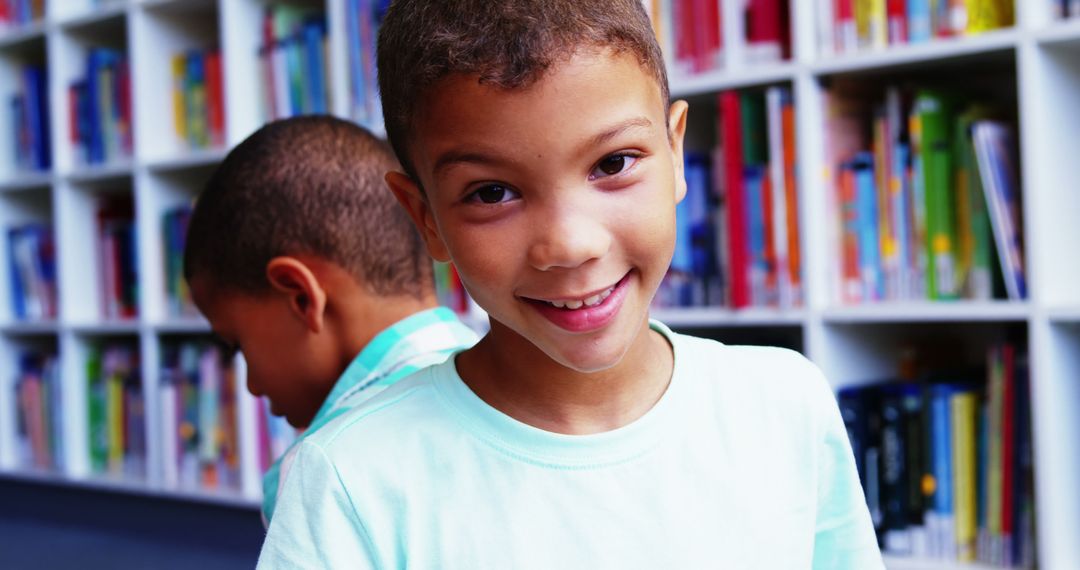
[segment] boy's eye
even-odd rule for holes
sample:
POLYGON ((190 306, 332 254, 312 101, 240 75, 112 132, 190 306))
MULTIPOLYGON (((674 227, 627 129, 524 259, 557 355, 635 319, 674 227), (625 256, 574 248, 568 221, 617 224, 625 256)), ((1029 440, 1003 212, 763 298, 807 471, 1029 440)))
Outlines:
POLYGON ((473 202, 478 201, 487 204, 495 204, 509 201, 518 197, 518 193, 506 186, 494 184, 490 184, 479 188, 467 197, 467 201, 473 202))
POLYGON ((639 157, 626 154, 616 154, 607 157, 599 162, 590 175, 590 179, 594 179, 601 178, 618 174, 628 169, 635 164, 639 157))

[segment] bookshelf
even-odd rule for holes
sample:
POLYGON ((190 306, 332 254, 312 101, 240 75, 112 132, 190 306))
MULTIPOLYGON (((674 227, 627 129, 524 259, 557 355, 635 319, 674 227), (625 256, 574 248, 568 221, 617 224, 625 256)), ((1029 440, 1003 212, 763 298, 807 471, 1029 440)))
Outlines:
MULTIPOLYGON (((907 343, 939 344, 976 363, 991 340, 1005 336, 1019 340, 1031 358, 1039 566, 1051 569, 1080 567, 1080 457, 1071 443, 1080 440, 1080 293, 1080 258, 1067 246, 1080 243, 1080 196, 1074 184, 1080 177, 1080 107, 1080 19, 1057 21, 1050 16, 1050 0, 1015 2, 1017 26, 972 36, 837 55, 819 50, 816 2, 791 1, 791 57, 781 61, 748 63, 748 46, 729 41, 722 68, 692 74, 672 71, 672 94, 691 100, 690 147, 709 148, 717 143, 717 92, 780 85, 790 88, 795 99, 799 237, 805 303, 789 309, 670 308, 654 315, 680 329, 733 342, 772 342, 801 350, 820 365, 837 389, 893 375, 907 343), (840 79, 882 84, 897 78, 934 82, 951 76, 991 85, 990 90, 1015 107, 1020 148, 1029 295, 1025 301, 916 302, 845 305, 837 303, 830 266, 835 255, 830 190, 822 174, 826 159, 824 99, 829 85, 840 79)), ((0 476, 255 507, 260 497, 256 424, 258 403, 246 395, 242 361, 237 363, 240 485, 230 490, 180 488, 164 484, 159 364, 168 341, 205 336, 210 330, 204 319, 170 314, 165 291, 162 215, 171 208, 190 201, 228 149, 254 131, 262 122, 263 82, 257 53, 263 40, 261 21, 268 5, 285 5, 326 11, 329 108, 338 116, 354 117, 346 3, 340 0, 51 0, 45 21, 0 30, 0 99, 6 102, 20 66, 35 62, 48 70, 53 168, 41 173, 15 169, 8 112, 0 113, 0 229, 31 222, 50 223, 55 241, 59 289, 59 318, 26 322, 16 319, 10 301, 11 275, 6 242, 0 259, 0 476), (87 440, 86 352, 106 342, 119 342, 137 351, 146 419, 146 470, 139 478, 105 477, 92 473, 87 440), (86 165, 72 141, 67 86, 85 71, 87 51, 98 46, 124 50, 130 63, 134 154, 104 164, 86 165), (14 389, 16 355, 31 349, 58 353, 63 414, 63 470, 43 474, 17 462, 14 389), (171 58, 178 51, 218 47, 224 67, 225 146, 191 149, 173 130, 171 58), (94 249, 95 217, 101 197, 128 197, 133 206, 139 296, 136 317, 104 319, 99 262, 94 249)), ((745 37, 736 2, 720 3, 724 38, 745 37)), ((984 568, 889 557, 889 569, 984 568)))

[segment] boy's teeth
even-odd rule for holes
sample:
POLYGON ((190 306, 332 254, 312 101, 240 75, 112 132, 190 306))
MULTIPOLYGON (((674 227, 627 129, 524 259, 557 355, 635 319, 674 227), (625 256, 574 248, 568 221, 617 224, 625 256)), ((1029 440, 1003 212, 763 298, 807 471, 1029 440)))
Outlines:
POLYGON ((557 308, 561 308, 573 310, 579 309, 582 307, 590 307, 598 305, 611 295, 614 290, 614 286, 604 291, 583 300, 557 301, 549 301, 549 304, 557 308))

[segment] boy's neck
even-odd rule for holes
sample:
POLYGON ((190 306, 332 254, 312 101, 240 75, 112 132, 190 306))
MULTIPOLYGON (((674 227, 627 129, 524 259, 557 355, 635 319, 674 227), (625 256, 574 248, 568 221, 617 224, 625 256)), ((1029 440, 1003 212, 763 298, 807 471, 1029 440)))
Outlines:
POLYGON ((567 368, 550 358, 529 341, 496 321, 492 321, 492 330, 475 347, 462 353, 455 361, 459 374, 472 391, 491 406, 519 421, 550 432, 573 435, 593 434, 617 429, 635 421, 651 409, 666 391, 672 376, 674 360, 671 346, 663 336, 644 323, 634 342, 619 363, 604 371, 585 373, 567 368))
POLYGON ((368 346, 375 337, 397 323, 420 312, 436 308, 438 303, 433 295, 417 298, 410 296, 382 297, 374 296, 369 293, 357 293, 343 297, 345 301, 339 303, 334 325, 339 332, 338 336, 341 348, 340 355, 343 371, 368 346))

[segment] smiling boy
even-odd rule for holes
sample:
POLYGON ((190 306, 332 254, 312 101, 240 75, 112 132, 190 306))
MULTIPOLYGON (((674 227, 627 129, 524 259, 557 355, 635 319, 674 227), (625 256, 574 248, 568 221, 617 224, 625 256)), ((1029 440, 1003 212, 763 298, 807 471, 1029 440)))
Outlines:
POLYGON ((387 129, 404 171, 388 175, 387 183, 414 221, 434 258, 453 261, 467 290, 490 317, 491 330, 475 347, 402 381, 303 443, 260 558, 260 567, 395 568, 882 568, 882 564, 841 418, 829 386, 816 368, 797 353, 773 348, 732 347, 675 333, 649 318, 649 306, 673 254, 676 204, 685 196, 682 156, 688 105, 669 102, 665 69, 646 15, 637 0, 398 0, 391 5, 379 36, 379 72, 387 129))

